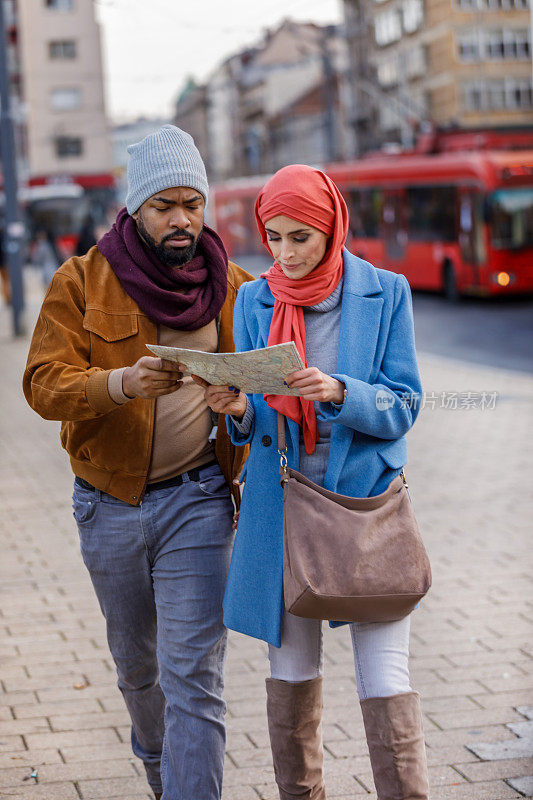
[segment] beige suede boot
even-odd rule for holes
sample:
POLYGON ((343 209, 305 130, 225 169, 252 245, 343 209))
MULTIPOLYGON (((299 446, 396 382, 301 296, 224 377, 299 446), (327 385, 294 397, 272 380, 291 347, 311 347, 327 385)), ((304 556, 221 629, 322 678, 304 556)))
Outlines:
POLYGON ((429 800, 429 789, 420 700, 417 691, 387 697, 369 698, 361 701, 361 705, 368 746, 378 800, 429 800))
POLYGON ((312 680, 294 683, 273 679, 266 679, 268 723, 275 774, 281 800, 305 799, 310 800, 325 800, 326 796, 323 778, 323 754, 321 724, 322 712, 322 678, 318 677, 312 680))

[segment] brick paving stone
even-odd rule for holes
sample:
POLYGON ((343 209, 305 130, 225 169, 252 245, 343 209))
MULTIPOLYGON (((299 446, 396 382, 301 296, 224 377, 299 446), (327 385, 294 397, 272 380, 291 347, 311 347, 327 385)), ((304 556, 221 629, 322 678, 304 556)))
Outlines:
POLYGON ((80 796, 72 782, 66 783, 56 783, 44 785, 37 784, 32 786, 26 784, 19 788, 12 787, 3 790, 3 795, 2 800, 8 800, 8 798, 17 798, 20 800, 79 800, 80 796))
POLYGON ((121 743, 102 745, 60 745, 59 751, 63 760, 68 763, 73 762, 116 760, 121 760, 132 755, 130 743, 122 742, 121 743))
POLYGON ((29 748, 39 748, 58 747, 60 748, 84 744, 89 745, 111 744, 111 745, 119 743, 118 735, 115 729, 110 728, 103 729, 69 732, 51 732, 44 734, 31 734, 24 736, 29 748))
POLYGON ((533 797, 533 776, 526 776, 528 777, 523 777, 511 779, 507 781, 511 788, 515 789, 519 791, 521 796, 528 797, 533 797))
POLYGON ((228 747, 228 755, 231 761, 238 768, 242 768, 262 766, 270 766, 271 762, 271 755, 270 746, 260 748, 249 748, 242 750, 234 750, 228 747))
POLYGON ((517 708, 517 703, 530 702, 533 700, 533 689, 520 692, 505 692, 478 694, 472 694, 470 698, 484 708, 496 708, 502 706, 517 708))
POLYGON ((514 721, 519 721, 520 716, 516 711, 505 708, 497 708, 493 709, 477 709, 461 712, 451 711, 447 713, 435 714, 428 714, 428 718, 432 720, 438 727, 444 730, 452 728, 479 727, 514 721))
POLYGON ((100 798, 119 797, 129 798, 134 793, 142 794, 146 789, 146 781, 144 777, 139 776, 134 778, 114 778, 99 780, 83 780, 77 783, 83 800, 95 800, 100 798))
POLYGON ((483 678, 480 682, 486 691, 491 692, 498 692, 502 691, 511 692, 521 692, 528 689, 533 689, 533 676, 526 675, 519 677, 513 677, 504 675, 503 679, 483 678))
POLYGON ((514 778, 528 776, 532 769, 533 763, 527 758, 516 758, 496 761, 487 761, 475 763, 455 765, 456 767, 466 779, 473 782, 480 781, 487 781, 504 778, 514 778))
POLYGON ((533 722, 531 720, 518 722, 508 723, 507 726, 510 730, 518 736, 527 738, 533 741, 533 722))
POLYGON ((121 711, 109 712, 107 713, 100 710, 95 713, 87 714, 71 714, 60 716, 49 716, 50 725, 53 731, 73 731, 113 727, 118 728, 125 725, 128 725, 128 735, 130 730, 129 717, 125 708, 121 711))
POLYGON ((53 764, 62 763, 62 759, 57 749, 48 749, 44 750, 25 750, 21 751, 0 753, 0 770, 9 769, 17 766, 32 767, 38 766, 44 764, 53 764))
POLYGON ((455 766, 473 762, 478 763, 479 759, 463 745, 448 745, 435 748, 428 747, 427 752, 428 766, 437 766, 447 764, 455 766))
POLYGON ((480 742, 498 742, 509 741, 510 737, 509 730, 503 725, 498 726, 491 726, 476 728, 457 728, 441 731, 435 729, 429 730, 426 726, 425 733, 425 739, 429 746, 436 747, 447 746, 457 744, 465 744, 475 742, 476 738, 480 742))
POLYGON ((256 800, 260 797, 253 787, 249 786, 243 786, 239 787, 232 787, 230 795, 223 788, 222 800, 256 800))
POLYGON ((438 792, 437 800, 506 800, 509 798, 518 798, 522 796, 502 781, 490 781, 492 782, 441 787, 438 792))
MULTIPOLYGON (((434 587, 412 618, 412 685, 422 693, 433 796, 439 800, 503 800, 520 794, 506 782, 528 777, 516 760, 480 761, 465 745, 483 743, 501 749, 522 740, 526 718, 519 710, 531 703, 533 649, 530 639, 531 560, 528 546, 533 505, 527 498, 523 476, 532 473, 529 453, 523 448, 523 431, 532 428, 533 382, 527 375, 486 368, 424 354, 420 357, 423 381, 427 391, 499 391, 504 397, 494 410, 466 412, 425 408, 409 437, 408 477, 415 510, 432 560, 434 587)), ((45 779, 60 778, 52 784, 10 788, 7 796, 41 800, 89 800, 95 798, 137 800, 150 797, 139 760, 130 761, 129 726, 106 643, 104 623, 81 557, 70 505, 73 478, 58 442, 58 424, 42 421, 25 405, 19 384, 28 341, 12 341, 7 333, 8 313, 0 308, 0 358, 4 366, 0 426, 0 545, 3 557, 0 569, 0 776, 38 764, 45 779), (127 770, 133 770, 132 782, 125 782, 127 770)), ((226 688, 228 705, 228 754, 224 800, 278 799, 271 763, 265 709, 266 646, 233 632, 229 639, 226 688)), ((346 629, 331 631, 325 626, 324 734, 328 796, 333 798, 364 797, 375 800, 355 685, 350 640, 346 629)), ((29 273, 31 314, 36 310, 35 274, 29 273)))
POLYGON ((97 762, 86 762, 46 765, 40 768, 38 772, 39 783, 59 781, 75 781, 111 778, 134 778, 139 777, 134 765, 135 760, 131 755, 129 758, 108 760, 104 760, 97 762))
POLYGON ((35 702, 11 706, 16 719, 31 718, 36 716, 43 717, 47 717, 71 714, 79 715, 93 711, 102 711, 101 707, 96 699, 90 698, 81 698, 68 701, 42 703, 36 704, 35 702))
POLYGON ((471 742, 467 744, 467 747, 478 756, 486 761, 506 760, 520 758, 529 759, 533 759, 533 739, 519 738, 514 739, 510 739, 495 743, 480 742, 480 743, 471 742))

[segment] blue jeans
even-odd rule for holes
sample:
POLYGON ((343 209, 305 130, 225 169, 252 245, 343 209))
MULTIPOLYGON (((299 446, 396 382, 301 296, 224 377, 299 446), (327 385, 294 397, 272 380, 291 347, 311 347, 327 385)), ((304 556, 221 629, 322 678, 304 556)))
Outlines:
POLYGON ((73 498, 74 515, 78 525, 83 559, 89 571, 106 622, 109 647, 117 668, 118 682, 132 721, 132 749, 143 761, 152 790, 163 793, 165 800, 220 800, 225 744, 223 677, 227 635, 222 623, 222 601, 233 543, 231 495, 217 464, 200 470, 199 482, 186 479, 182 485, 148 491, 140 506, 132 506, 98 490, 90 490, 75 483, 73 498))

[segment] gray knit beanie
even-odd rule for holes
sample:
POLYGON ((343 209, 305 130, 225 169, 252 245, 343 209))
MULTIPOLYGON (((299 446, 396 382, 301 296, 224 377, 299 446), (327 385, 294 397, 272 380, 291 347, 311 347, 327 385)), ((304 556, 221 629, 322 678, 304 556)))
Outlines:
POLYGON ((208 184, 204 163, 191 135, 171 124, 167 124, 137 143, 128 146, 128 193, 126 199, 127 212, 131 215, 152 195, 169 188, 182 186, 199 190, 207 204, 208 192, 208 184))

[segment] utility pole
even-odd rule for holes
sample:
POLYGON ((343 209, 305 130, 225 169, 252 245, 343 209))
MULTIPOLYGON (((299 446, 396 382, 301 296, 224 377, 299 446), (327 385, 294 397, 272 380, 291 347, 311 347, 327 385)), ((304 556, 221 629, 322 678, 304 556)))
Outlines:
POLYGON ((367 4, 367 0, 343 0, 345 17, 345 32, 348 50, 348 80, 351 106, 352 142, 353 155, 357 158, 377 145, 373 129, 376 110, 373 99, 361 89, 361 82, 370 82, 372 78, 372 69, 370 63, 370 46, 371 32, 367 4))
POLYGON ((17 194, 18 190, 16 164, 16 153, 12 118, 8 68, 4 0, 0 0, 0 34, 2 38, 0 42, 0 144, 5 202, 5 218, 4 249, 10 278, 13 332, 16 337, 24 333, 22 316, 24 308, 24 300, 21 250, 24 228, 20 215, 17 194))
POLYGON ((335 107, 337 95, 334 69, 333 67, 331 53, 329 49, 329 38, 332 27, 328 26, 322 30, 321 41, 322 62, 324 85, 323 94, 324 98, 325 118, 326 148, 327 157, 328 161, 335 161, 338 157, 337 134, 336 128, 335 107))
POLYGON ((398 56, 399 82, 398 86, 399 92, 398 92, 400 100, 406 108, 406 114, 401 120, 400 128, 402 148, 405 150, 411 149, 414 144, 414 140, 410 114, 410 107, 409 86, 407 72, 407 66, 408 56, 406 46, 403 45, 398 56))

